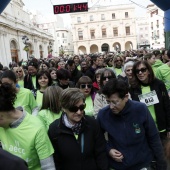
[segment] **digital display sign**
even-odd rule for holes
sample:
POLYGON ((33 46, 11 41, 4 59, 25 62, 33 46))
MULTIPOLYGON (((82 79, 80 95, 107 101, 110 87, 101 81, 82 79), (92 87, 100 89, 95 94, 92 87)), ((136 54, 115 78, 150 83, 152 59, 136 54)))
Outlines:
POLYGON ((54 14, 58 14, 69 13, 80 12, 84 12, 88 11, 88 3, 86 2, 82 3, 77 3, 69 4, 57 5, 53 5, 54 14))

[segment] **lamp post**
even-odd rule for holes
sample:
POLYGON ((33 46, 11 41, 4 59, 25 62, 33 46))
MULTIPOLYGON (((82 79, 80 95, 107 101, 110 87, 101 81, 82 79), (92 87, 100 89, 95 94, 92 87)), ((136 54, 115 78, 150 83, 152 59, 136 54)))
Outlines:
POLYGON ((52 53, 53 49, 52 48, 53 44, 50 40, 49 45, 49 54, 50 52, 52 56, 52 53))
POLYGON ((27 55, 27 61, 28 59, 28 50, 29 52, 28 43, 29 39, 28 38, 25 34, 22 38, 22 40, 25 45, 24 50, 26 51, 27 55))
POLYGON ((63 57, 64 52, 62 44, 60 48, 59 46, 59 54, 63 57))

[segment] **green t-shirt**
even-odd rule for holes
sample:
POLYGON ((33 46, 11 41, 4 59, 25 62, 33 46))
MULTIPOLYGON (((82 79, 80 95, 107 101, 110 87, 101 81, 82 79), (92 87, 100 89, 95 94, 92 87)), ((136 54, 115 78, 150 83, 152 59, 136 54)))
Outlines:
POLYGON ((19 80, 18 83, 18 84, 20 87, 24 87, 24 81, 23 80, 19 80))
POLYGON ((122 72, 122 68, 115 68, 116 76, 120 75, 122 72))
POLYGON ((45 159, 52 155, 54 152, 54 150, 51 143, 49 139, 45 128, 41 121, 37 118, 29 114, 26 114, 26 116, 23 121, 18 127, 14 128, 0 128, 0 141, 1 139, 3 149, 25 160, 28 164, 28 166, 29 170, 41 170, 40 161, 41 160, 45 159))
POLYGON ((157 69, 156 73, 156 77, 164 82, 167 90, 168 92, 170 89, 170 67, 166 64, 163 65, 158 68, 157 69))
POLYGON ((37 104, 39 108, 40 110, 42 106, 43 97, 43 93, 38 90, 37 89, 36 100, 37 104))
MULTIPOLYGON (((150 112, 155 123, 156 125, 156 118, 154 105, 150 105, 149 107, 148 105, 148 108, 150 112)), ((145 94, 150 92, 151 90, 150 91, 150 86, 141 86, 142 92, 142 94, 145 94)))
MULTIPOLYGON (((156 117, 154 105, 149 105, 151 106, 147 106, 155 123, 157 127, 157 122, 156 117)), ((150 86, 144 86, 146 87, 142 86, 141 85, 142 90, 142 94, 145 94, 151 92, 150 86)), ((159 131, 162 132, 166 130, 164 130, 159 131)))
POLYGON ((20 106, 24 108, 25 110, 26 111, 31 114, 32 114, 33 109, 38 106, 37 105, 37 104, 34 97, 32 93, 29 89, 24 88, 20 87, 22 88, 19 88, 19 90, 17 94, 16 101, 15 99, 14 107, 18 107, 20 106))
POLYGON ((78 70, 81 70, 81 68, 79 64, 77 67, 78 70))
POLYGON ((55 120, 60 118, 62 112, 60 110, 60 113, 58 114, 55 113, 50 111, 49 109, 45 109, 40 111, 39 112, 37 116, 42 122, 45 126, 47 131, 48 131, 49 127, 50 124, 55 120))
POLYGON ((86 102, 86 108, 83 110, 85 110, 85 114, 91 116, 95 115, 94 114, 94 110, 92 98, 93 97, 90 96, 86 97, 85 104, 86 102))
POLYGON ((34 76, 30 77, 32 78, 32 82, 35 89, 36 89, 36 76, 34 76))

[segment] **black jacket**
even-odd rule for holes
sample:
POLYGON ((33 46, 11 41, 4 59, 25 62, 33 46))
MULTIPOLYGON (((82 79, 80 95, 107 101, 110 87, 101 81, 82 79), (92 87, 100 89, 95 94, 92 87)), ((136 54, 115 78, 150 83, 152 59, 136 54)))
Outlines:
POLYGON ((76 84, 78 82, 79 78, 83 76, 83 73, 77 69, 77 66, 73 72, 71 72, 71 76, 70 81, 72 81, 76 84))
POLYGON ((104 137, 96 120, 88 116, 84 116, 86 117, 83 119, 82 128, 80 134, 78 135, 78 139, 76 139, 71 129, 67 128, 62 122, 62 118, 56 120, 50 125, 48 133, 53 146, 55 151, 54 155, 54 159, 56 167, 57 170, 108 170, 108 162, 106 154, 104 137))
POLYGON ((28 168, 26 162, 20 158, 8 152, 3 150, 0 147, 0 170, 28 170, 28 168))
MULTIPOLYGON (((155 78, 151 84, 149 84, 151 91, 154 90, 155 90, 159 100, 159 103, 155 104, 154 105, 155 112, 157 124, 159 131, 166 129, 169 133, 170 131, 170 102, 169 98, 165 85, 162 81, 155 78)), ((135 88, 131 88, 130 91, 131 96, 132 100, 140 101, 139 100, 138 95, 142 94, 141 88, 139 87, 135 88)), ((142 85, 144 86, 143 83, 142 85)))
POLYGON ((26 88, 31 90, 35 90, 36 89, 33 84, 31 76, 28 74, 24 77, 24 88, 26 88))

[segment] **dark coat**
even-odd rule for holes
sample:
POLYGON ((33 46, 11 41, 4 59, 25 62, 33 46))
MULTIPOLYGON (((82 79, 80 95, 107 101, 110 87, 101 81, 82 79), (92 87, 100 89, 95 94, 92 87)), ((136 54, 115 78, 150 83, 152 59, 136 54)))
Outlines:
POLYGON ((88 116, 84 117, 82 125, 82 129, 79 135, 78 134, 78 139, 76 139, 71 129, 67 128, 62 122, 62 118, 56 120, 50 125, 48 133, 53 146, 55 151, 54 155, 54 159, 56 167, 57 170, 108 170, 108 162, 106 154, 104 137, 102 133, 96 120, 88 116))
POLYGON ((28 168, 26 162, 20 158, 8 152, 3 150, 0 147, 0 169, 3 170, 28 170, 28 168))
POLYGON ((73 72, 71 72, 71 76, 70 81, 72 81, 76 84, 78 82, 79 78, 83 76, 83 73, 77 69, 77 66, 73 72))
MULTIPOLYGON (((159 101, 160 102, 154 105, 154 106, 156 118, 159 131, 166 129, 169 133, 170 131, 170 102, 169 98, 165 85, 161 80, 155 79, 154 79, 152 83, 150 85, 151 91, 155 90, 157 94, 159 101)), ((131 96, 132 100, 140 101, 139 100, 138 95, 142 94, 141 87, 137 87, 135 88, 131 88, 130 91, 131 96)), ((144 86, 143 83, 142 85, 144 86)))
POLYGON ((28 74, 24 77, 24 88, 31 89, 29 90, 34 90, 35 89, 33 85, 31 76, 28 74))

